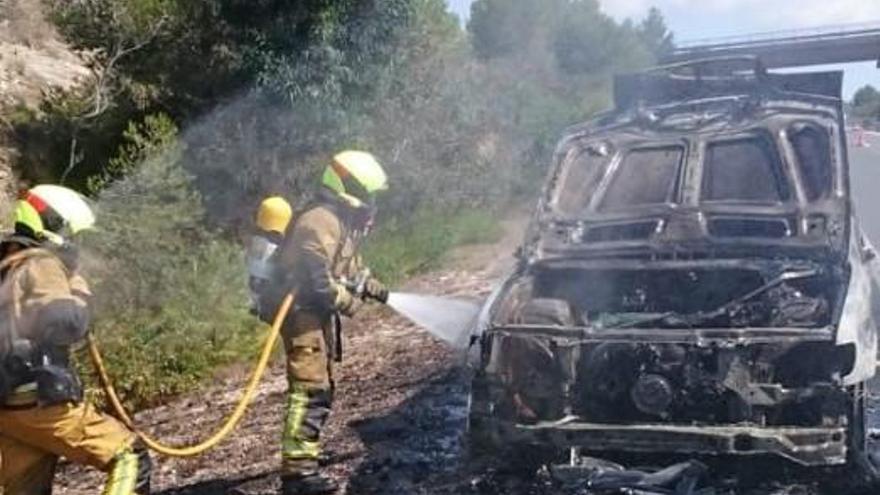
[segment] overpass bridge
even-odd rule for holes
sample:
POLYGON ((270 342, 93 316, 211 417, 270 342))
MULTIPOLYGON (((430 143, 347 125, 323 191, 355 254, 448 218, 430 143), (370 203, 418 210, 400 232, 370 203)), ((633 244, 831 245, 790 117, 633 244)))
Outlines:
POLYGON ((752 35, 698 40, 679 44, 673 53, 663 59, 663 63, 673 63, 702 58, 727 57, 750 55, 758 56, 766 68, 781 68, 868 61, 877 61, 880 68, 880 21, 872 23, 832 26, 820 28, 770 32, 752 35))

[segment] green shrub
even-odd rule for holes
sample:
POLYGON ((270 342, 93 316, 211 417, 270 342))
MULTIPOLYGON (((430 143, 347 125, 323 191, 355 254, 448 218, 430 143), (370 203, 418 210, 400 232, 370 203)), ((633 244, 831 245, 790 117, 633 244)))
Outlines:
POLYGON ((129 126, 124 143, 104 175, 93 179, 90 184, 97 197, 98 229, 84 240, 83 271, 93 284, 96 312, 94 330, 101 344, 117 388, 131 405, 139 407, 190 389, 212 373, 217 367, 251 355, 256 350, 259 324, 247 311, 246 277, 242 249, 205 228, 205 216, 200 197, 193 189, 191 177, 181 167, 182 148, 176 137, 176 129, 167 117, 157 115, 129 126))
POLYGON ((364 249, 364 258, 370 268, 385 282, 392 285, 396 284, 408 277, 435 267, 454 246, 493 242, 500 238, 502 230, 493 212, 485 210, 465 209, 455 212, 421 211, 405 222, 397 221, 380 226, 366 242, 364 249))
POLYGON ((211 376, 220 366, 241 361, 248 361, 255 356, 265 334, 260 323, 247 313, 243 261, 238 247, 222 242, 210 242, 193 254, 190 266, 169 277, 169 286, 164 295, 164 305, 151 311, 136 307, 121 307, 114 310, 103 309, 93 328, 117 390, 131 407, 139 408, 157 403, 163 399, 192 389, 211 376))

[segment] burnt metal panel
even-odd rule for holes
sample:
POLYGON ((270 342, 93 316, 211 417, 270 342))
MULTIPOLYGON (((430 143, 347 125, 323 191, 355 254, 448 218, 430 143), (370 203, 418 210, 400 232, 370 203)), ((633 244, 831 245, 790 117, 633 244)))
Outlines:
POLYGON ((722 426, 686 426, 655 424, 615 425, 587 423, 572 421, 533 424, 502 424, 510 433, 504 437, 526 442, 549 443, 562 447, 581 446, 588 450, 654 453, 681 453, 686 454, 752 456, 761 455, 777 455, 804 466, 843 465, 847 460, 846 428, 842 426, 816 427, 761 427, 750 425, 722 426))
POLYGON ((489 329, 484 333, 488 336, 499 334, 527 338, 554 338, 557 346, 578 345, 588 342, 683 344, 690 344, 705 347, 721 346, 729 347, 748 345, 780 343, 821 342, 831 343, 835 341, 835 331, 832 327, 818 328, 693 328, 671 329, 566 327, 555 327, 536 325, 506 325, 489 329))
POLYGON ((784 94, 818 96, 840 101, 842 93, 843 71, 830 71, 802 74, 770 74, 751 76, 707 77, 703 78, 671 76, 667 74, 651 72, 615 76, 614 91, 615 107, 620 110, 642 106, 651 106, 722 97, 758 95, 777 96, 784 94))

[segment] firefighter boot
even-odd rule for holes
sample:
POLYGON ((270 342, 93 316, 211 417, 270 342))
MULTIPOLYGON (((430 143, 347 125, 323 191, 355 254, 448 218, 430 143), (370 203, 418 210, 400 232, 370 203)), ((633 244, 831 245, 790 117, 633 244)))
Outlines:
POLYGON ((337 483, 331 479, 320 474, 318 471, 307 473, 299 475, 282 476, 282 482, 281 495, 327 495, 335 493, 339 487, 337 483))

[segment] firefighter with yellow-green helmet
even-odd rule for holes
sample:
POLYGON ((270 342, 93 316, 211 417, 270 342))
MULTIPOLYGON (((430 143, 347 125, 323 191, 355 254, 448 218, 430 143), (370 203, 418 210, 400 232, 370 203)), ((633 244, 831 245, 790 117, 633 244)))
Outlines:
POLYGON ((341 358, 339 315, 352 317, 366 299, 387 302, 388 290, 365 270, 358 254, 361 242, 372 226, 376 195, 387 188, 387 176, 372 154, 360 151, 346 151, 336 155, 323 174, 322 184, 313 201, 302 209, 289 224, 275 258, 277 285, 296 292, 296 302, 282 329, 286 353, 289 388, 282 440, 282 495, 326 494, 336 491, 336 483, 320 474, 318 462, 321 452, 320 437, 331 408, 334 390, 332 362, 341 358))
POLYGON ((41 185, 23 193, 15 208, 15 231, 0 243, 0 493, 7 495, 47 495, 51 493, 53 475, 58 458, 63 457, 72 462, 91 466, 110 474, 103 493, 107 495, 145 495, 149 493, 151 464, 147 453, 133 433, 118 421, 97 411, 93 405, 83 399, 82 385, 69 360, 70 347, 83 340, 88 330, 90 294, 87 283, 77 274, 77 252, 72 238, 94 224, 94 215, 85 200, 76 192, 59 186, 41 185))

